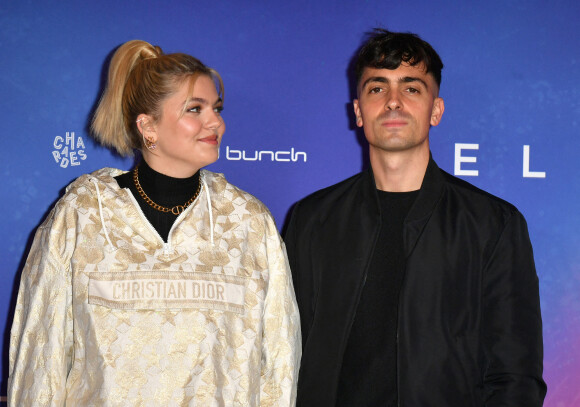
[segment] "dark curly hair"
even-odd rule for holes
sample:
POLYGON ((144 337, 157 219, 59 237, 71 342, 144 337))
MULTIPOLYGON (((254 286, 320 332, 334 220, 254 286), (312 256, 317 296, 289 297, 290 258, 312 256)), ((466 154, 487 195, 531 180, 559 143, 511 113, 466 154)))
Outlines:
POLYGON ((360 82, 364 69, 368 67, 382 69, 397 69, 403 62, 413 66, 423 63, 426 69, 426 72, 431 74, 439 87, 441 83, 441 72, 443 64, 439 56, 430 44, 421 39, 418 35, 410 33, 403 33, 391 32, 385 29, 375 28, 372 32, 368 33, 368 38, 365 44, 361 47, 356 61, 355 70, 357 84, 360 82))

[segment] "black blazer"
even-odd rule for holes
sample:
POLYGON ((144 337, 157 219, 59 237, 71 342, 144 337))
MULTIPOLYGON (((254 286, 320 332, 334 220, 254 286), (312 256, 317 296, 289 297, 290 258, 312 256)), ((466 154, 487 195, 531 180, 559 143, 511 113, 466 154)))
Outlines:
MULTIPOLYGON (((482 406, 542 406, 547 387, 542 379, 543 344, 537 275, 525 220, 514 206, 440 170, 431 158, 418 196, 405 221, 404 238, 406 269, 399 302, 398 337, 398 405, 407 407, 482 406)), ((298 407, 334 407, 343 355, 380 227, 381 218, 373 173, 369 170, 309 196, 295 206, 285 238, 302 323, 303 351, 298 388, 298 407)))

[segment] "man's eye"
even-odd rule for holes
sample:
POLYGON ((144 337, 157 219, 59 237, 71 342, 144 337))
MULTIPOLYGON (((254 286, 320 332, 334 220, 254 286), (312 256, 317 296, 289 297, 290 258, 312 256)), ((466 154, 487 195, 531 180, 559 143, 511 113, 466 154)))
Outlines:
POLYGON ((379 93, 383 90, 379 87, 374 87, 369 90, 369 93, 373 94, 378 93, 379 93))
POLYGON ((409 88, 408 87, 407 92, 408 92, 412 94, 419 93, 419 90, 415 88, 411 88, 413 87, 409 88))

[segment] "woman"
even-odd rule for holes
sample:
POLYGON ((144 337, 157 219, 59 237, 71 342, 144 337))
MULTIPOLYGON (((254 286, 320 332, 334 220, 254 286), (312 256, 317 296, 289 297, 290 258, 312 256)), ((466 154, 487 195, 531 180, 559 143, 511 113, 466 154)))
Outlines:
POLYGON ((223 86, 218 73, 185 54, 163 54, 160 48, 141 41, 128 41, 117 50, 111 62, 107 87, 91 125, 96 138, 125 156, 140 149, 143 159, 130 173, 108 167, 76 179, 39 228, 23 273, 11 335, 8 399, 12 406, 266 406, 293 406, 300 353, 299 319, 284 247, 267 207, 255 198, 228 183, 222 175, 200 169, 217 160, 225 125, 220 114, 223 103, 223 86))

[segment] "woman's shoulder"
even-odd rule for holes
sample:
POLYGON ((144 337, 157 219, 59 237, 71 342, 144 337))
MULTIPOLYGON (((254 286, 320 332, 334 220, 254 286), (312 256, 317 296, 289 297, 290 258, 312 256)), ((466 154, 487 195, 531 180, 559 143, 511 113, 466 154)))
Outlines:
POLYGON ((226 177, 221 173, 217 173, 206 170, 202 170, 201 175, 208 187, 211 197, 212 202, 217 205, 224 206, 231 206, 243 209, 253 215, 264 214, 271 216, 269 210, 260 200, 250 193, 243 190, 227 181, 226 177))
POLYGON ((56 203, 54 209, 57 214, 65 214, 69 211, 75 211, 80 207, 91 206, 92 201, 100 194, 109 196, 113 195, 117 196, 120 189, 114 177, 122 174, 126 171, 114 168, 102 168, 91 173, 84 174, 75 179, 66 186, 64 193, 56 203))
POLYGON ((106 167, 97 170, 91 173, 84 174, 73 180, 66 188, 64 197, 81 193, 88 188, 94 189, 94 184, 109 188, 119 186, 113 178, 126 172, 126 171, 114 168, 106 167))

